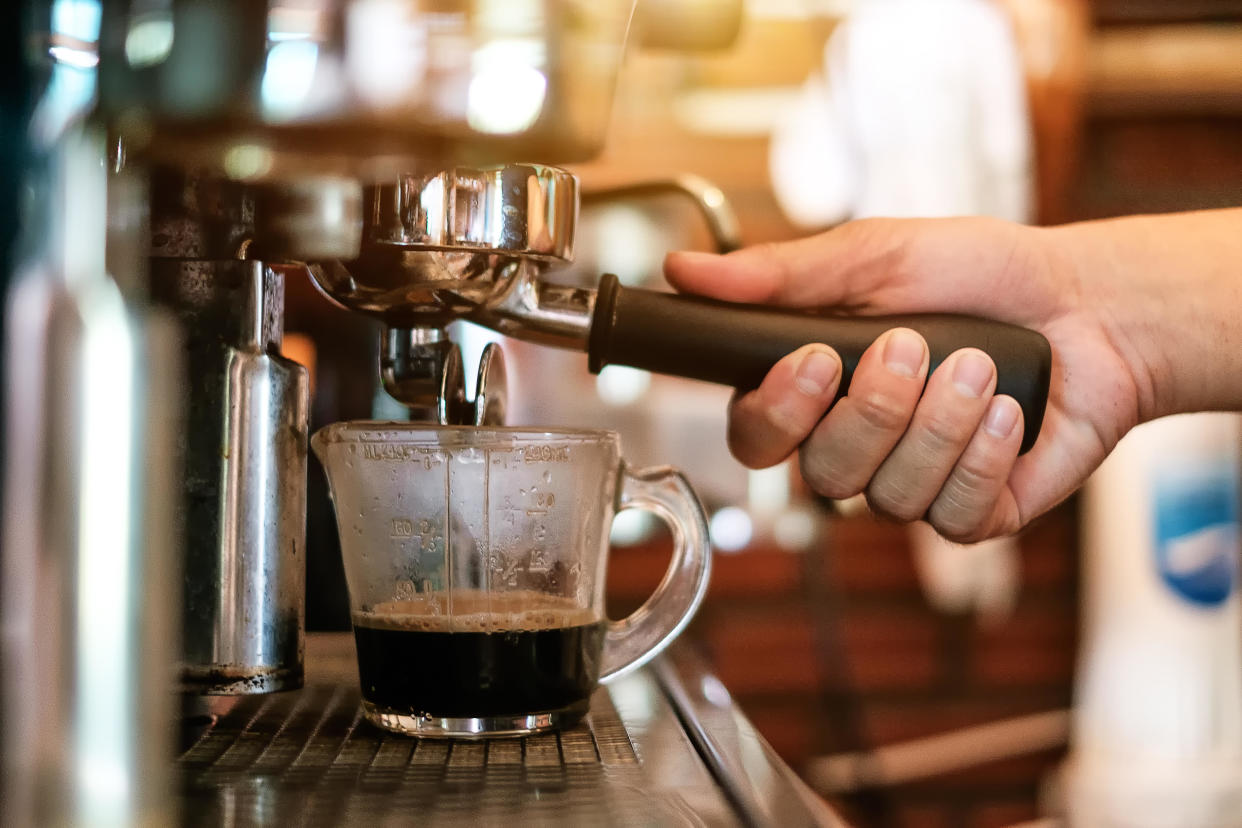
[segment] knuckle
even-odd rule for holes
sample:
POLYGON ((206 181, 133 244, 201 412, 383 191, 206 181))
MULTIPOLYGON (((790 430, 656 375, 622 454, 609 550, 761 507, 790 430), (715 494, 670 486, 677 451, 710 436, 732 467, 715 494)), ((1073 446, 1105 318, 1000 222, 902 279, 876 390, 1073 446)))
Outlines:
POLYGON ((770 301, 775 298, 780 286, 790 281, 793 275, 793 270, 789 261, 789 252, 787 244, 771 241, 767 241, 759 244, 749 250, 755 261, 764 263, 771 274, 770 286, 756 301, 770 301))
POLYGON ((939 456, 947 452, 964 446, 973 432, 973 424, 964 424, 960 419, 944 414, 938 413, 929 417, 919 425, 919 441, 925 451, 934 456, 939 456))
POLYGON ((746 419, 738 417, 731 417, 729 423, 727 431, 727 440, 730 451, 738 461, 749 468, 763 468, 761 447, 765 443, 746 419))
POLYGON ((946 491, 933 505, 928 514, 929 522, 944 536, 950 540, 961 543, 968 543, 976 539, 985 513, 982 508, 983 504, 976 500, 962 499, 959 495, 946 491))
POLYGON ((765 443, 751 432, 745 429, 731 427, 728 432, 728 443, 730 451, 738 461, 748 468, 755 469, 764 468, 772 463, 768 462, 764 448, 765 443))
POLYGON ((908 424, 911 412, 907 406, 892 396, 878 391, 866 394, 856 399, 857 413, 862 422, 871 429, 884 432, 903 431, 908 424))
POLYGON ((824 497, 834 500, 844 500, 860 494, 860 488, 843 481, 831 477, 820 475, 808 475, 804 473, 807 482, 816 493, 824 497))
POLYGON ((789 456, 791 452, 809 436, 818 420, 818 412, 800 410, 797 406, 783 405, 778 401, 774 403, 756 394, 735 402, 730 409, 727 432, 730 449, 740 462, 751 468, 763 468, 779 462, 789 456))
POLYGON ((762 261, 766 261, 781 266, 785 266, 786 251, 787 245, 780 242, 768 240, 755 245, 750 248, 755 258, 762 261))
POLYGON ((989 457, 973 456, 969 453, 960 459, 950 478, 950 482, 964 494, 978 496, 983 493, 989 493, 995 490, 999 483, 1003 482, 1002 469, 989 457))
POLYGON ((813 451, 804 445, 799 454, 801 474, 808 485, 819 495, 836 500, 842 500, 860 494, 863 488, 847 476, 841 474, 836 464, 824 457, 822 452, 813 451))
POLYGON ((873 480, 867 489, 867 501, 872 510, 885 517, 907 523, 920 519, 926 511, 926 504, 918 500, 915 493, 895 480, 884 479, 882 480, 873 480))
POLYGON ((767 429, 777 435, 785 442, 796 443, 800 442, 807 437, 814 423, 807 423, 806 418, 802 413, 788 406, 768 405, 762 411, 762 419, 767 429))
POLYGON ((963 458, 946 483, 929 511, 929 517, 934 526, 947 537, 958 542, 970 542, 981 537, 984 521, 991 511, 1002 481, 996 469, 977 459, 963 458))

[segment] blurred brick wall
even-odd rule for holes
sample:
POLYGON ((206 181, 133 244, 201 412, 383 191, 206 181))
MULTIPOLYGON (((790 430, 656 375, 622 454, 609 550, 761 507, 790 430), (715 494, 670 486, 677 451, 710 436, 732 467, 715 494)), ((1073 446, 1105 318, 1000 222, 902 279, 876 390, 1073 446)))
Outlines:
MULTIPOLYGON (((1073 507, 1060 507, 1021 537, 1021 597, 1012 615, 994 628, 980 628, 972 618, 944 615, 930 609, 923 597, 904 528, 864 518, 832 521, 813 553, 791 553, 772 548, 751 548, 735 554, 717 554, 710 593, 689 632, 708 655, 715 670, 762 733, 796 770, 813 756, 892 743, 1013 716, 1065 708, 1070 702, 1077 623, 1078 555, 1073 507)), ((1060 757, 1047 754, 1001 763, 894 789, 882 795, 834 802, 862 826, 1001 826, 1036 817, 1036 790, 1042 776, 1060 757)), ((665 541, 614 551, 608 580, 612 613, 629 611, 653 589, 669 555, 665 541)))
POLYGON ((1082 167, 1069 211, 1076 218, 1084 219, 1140 213, 1176 212, 1184 210, 1242 206, 1242 116, 1198 115, 1191 117, 1095 117, 1088 122, 1082 167))

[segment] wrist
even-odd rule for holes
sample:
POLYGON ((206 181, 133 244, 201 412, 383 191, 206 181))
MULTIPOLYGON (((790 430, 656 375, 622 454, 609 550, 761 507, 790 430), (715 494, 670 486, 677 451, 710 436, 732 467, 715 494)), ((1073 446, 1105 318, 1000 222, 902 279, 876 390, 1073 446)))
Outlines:
POLYGON ((1242 261, 1242 210, 1130 218, 1070 225, 1054 230, 1062 236, 1055 247, 1068 257, 1067 269, 1074 277, 1078 312, 1090 319, 1114 351, 1134 389, 1136 422, 1182 412, 1210 410, 1242 410, 1242 297, 1242 274, 1235 272, 1242 261))

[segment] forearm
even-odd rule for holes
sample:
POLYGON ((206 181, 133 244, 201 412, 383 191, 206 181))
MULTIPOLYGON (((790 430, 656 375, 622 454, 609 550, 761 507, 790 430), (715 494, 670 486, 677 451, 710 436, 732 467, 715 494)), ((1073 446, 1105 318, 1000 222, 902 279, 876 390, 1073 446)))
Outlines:
POLYGON ((1137 392, 1140 421, 1192 410, 1242 410, 1242 208, 1161 216, 1144 216, 1084 223, 1049 229, 1052 250, 1072 277, 1079 312, 1093 316, 1131 370, 1137 392))

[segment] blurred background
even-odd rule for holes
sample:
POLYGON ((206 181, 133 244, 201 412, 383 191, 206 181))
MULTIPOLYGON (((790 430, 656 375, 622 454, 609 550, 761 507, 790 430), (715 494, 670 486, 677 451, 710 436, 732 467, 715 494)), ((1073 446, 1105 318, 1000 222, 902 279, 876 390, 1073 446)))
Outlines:
MULTIPOLYGON (((750 0, 739 42, 728 52, 696 57, 634 50, 627 59, 603 157, 575 169, 587 194, 638 182, 667 182, 690 172, 713 182, 733 206, 746 245, 790 239, 863 214, 986 213, 1047 224, 1124 214, 1242 204, 1242 3, 1235 0, 1002 0, 924 5, 942 16, 924 21, 901 0, 750 0)), ((509 342, 515 424, 567 424, 619 429, 632 462, 683 466, 710 509, 717 554, 712 590, 689 632, 741 706, 775 748, 860 826, 1003 826, 1036 819, 1064 750, 1080 626, 1079 502, 1071 501, 996 549, 940 555, 934 540, 809 497, 789 467, 751 474, 728 458, 724 437, 727 391, 625 370, 590 376, 580 358, 509 342), (995 761, 965 760, 966 768, 906 766, 886 775, 855 773, 850 759, 888 745, 1017 718, 1021 726, 995 761)), ((374 333, 366 320, 331 307, 304 281, 289 282, 286 353, 311 368, 313 392, 312 430, 339 419, 397 416, 374 381, 374 333)), ((557 277, 570 281, 612 271, 628 283, 661 286, 660 262, 668 249, 712 249, 713 239, 693 201, 655 188, 640 198, 587 200, 574 268, 557 277)), ((322 471, 311 462, 308 628, 345 628, 349 620, 322 471)), ((608 598, 614 618, 634 608, 651 592, 665 567, 670 546, 664 529, 622 516, 616 524, 608 598)), ((475 331, 468 362, 491 335, 475 331)))

